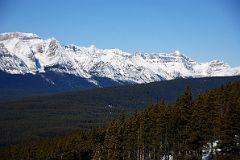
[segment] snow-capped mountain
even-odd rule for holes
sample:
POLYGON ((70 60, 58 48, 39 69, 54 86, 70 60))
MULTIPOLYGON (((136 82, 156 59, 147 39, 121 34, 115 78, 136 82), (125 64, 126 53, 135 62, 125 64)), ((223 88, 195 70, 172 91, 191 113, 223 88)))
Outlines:
MULTIPOLYGON (((13 33, 0 33, 0 70, 6 73, 13 74, 19 74, 24 75, 28 73, 34 75, 39 74, 43 75, 47 72, 52 72, 59 75, 66 74, 83 78, 94 85, 101 86, 99 82, 99 78, 106 78, 118 83, 146 83, 155 81, 175 79, 175 78, 224 76, 240 75, 240 67, 236 68, 232 68, 228 65, 221 61, 215 60, 210 62, 202 63, 196 62, 185 56, 178 51, 171 53, 144 54, 140 53, 132 54, 124 52, 118 49, 99 49, 94 46, 86 47, 79 47, 75 45, 69 45, 65 46, 60 44, 56 39, 52 38, 44 40, 35 34, 15 32, 13 33)), ((54 84, 54 81, 50 79, 49 81, 54 84)))

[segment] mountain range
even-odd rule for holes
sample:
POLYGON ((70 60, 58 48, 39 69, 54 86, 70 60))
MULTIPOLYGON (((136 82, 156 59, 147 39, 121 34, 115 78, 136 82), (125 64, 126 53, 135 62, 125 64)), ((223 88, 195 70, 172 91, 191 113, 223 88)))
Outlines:
MULTIPOLYGON (((178 78, 201 77, 228 76, 240 75, 240 67, 233 68, 219 60, 215 60, 203 63, 197 62, 191 59, 177 51, 170 53, 156 53, 150 54, 144 53, 135 53, 133 54, 122 51, 118 49, 99 49, 94 46, 86 47, 81 47, 74 45, 63 45, 54 38, 50 38, 46 40, 42 39, 37 35, 32 33, 13 32, 9 33, 0 33, 0 65, 1 81, 3 77, 9 76, 15 77, 19 82, 19 76, 22 81, 30 76, 38 80, 38 84, 42 83, 57 88, 65 87, 66 90, 73 88, 84 89, 94 87, 101 87, 124 84, 142 83, 146 83, 165 80, 169 80, 178 78)), ((6 84, 11 83, 7 81, 14 78, 5 78, 6 84)), ((29 84, 34 82, 32 80, 29 84)))

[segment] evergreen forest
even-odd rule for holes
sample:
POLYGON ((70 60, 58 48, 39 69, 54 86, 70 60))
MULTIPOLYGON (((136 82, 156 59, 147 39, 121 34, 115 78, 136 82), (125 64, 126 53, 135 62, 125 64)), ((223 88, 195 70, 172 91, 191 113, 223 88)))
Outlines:
POLYGON ((30 143, 20 144, 0 149, 0 159, 15 160, 23 159, 28 160, 32 159, 37 160, 45 159, 54 160, 147 160, 160 160, 164 159, 195 160, 201 159, 207 156, 207 159, 234 160, 240 159, 240 81, 233 83, 229 83, 219 88, 210 90, 200 94, 194 98, 190 87, 187 87, 182 95, 178 97, 175 103, 168 104, 163 100, 158 103, 148 104, 143 111, 137 111, 129 116, 122 114, 104 126, 102 127, 85 130, 83 129, 77 132, 63 136, 52 138, 48 138, 30 143))

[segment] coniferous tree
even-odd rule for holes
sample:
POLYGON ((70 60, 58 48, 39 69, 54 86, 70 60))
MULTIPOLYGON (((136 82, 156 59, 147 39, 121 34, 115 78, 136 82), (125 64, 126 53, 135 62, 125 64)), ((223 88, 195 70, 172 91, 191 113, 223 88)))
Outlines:
POLYGON ((224 112, 225 114, 221 121, 221 126, 219 146, 220 152, 219 159, 240 159, 240 134, 240 98, 236 97, 235 97, 231 95, 229 98, 230 98, 225 105, 224 112))
POLYGON ((177 108, 179 108, 179 114, 177 122, 178 133, 178 137, 177 156, 179 158, 186 159, 190 157, 190 153, 189 152, 191 148, 189 140, 190 139, 189 134, 190 136, 190 128, 189 123, 190 125, 191 118, 193 111, 192 93, 190 87, 187 87, 183 95, 178 98, 175 105, 176 105, 177 108))

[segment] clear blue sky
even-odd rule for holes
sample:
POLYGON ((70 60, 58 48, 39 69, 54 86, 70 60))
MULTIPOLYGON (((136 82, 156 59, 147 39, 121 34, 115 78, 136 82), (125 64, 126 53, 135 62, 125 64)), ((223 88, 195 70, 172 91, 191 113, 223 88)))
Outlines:
POLYGON ((1 0, 0 3, 1 18, 0 23, 0 32, 13 32, 17 31, 26 32, 32 32, 37 34, 43 38, 55 37, 63 44, 74 44, 82 46, 88 46, 92 44, 99 48, 118 48, 128 52, 166 52, 178 50, 193 59, 201 62, 216 59, 220 59, 232 66, 240 66, 240 0, 37 0, 1 0))

